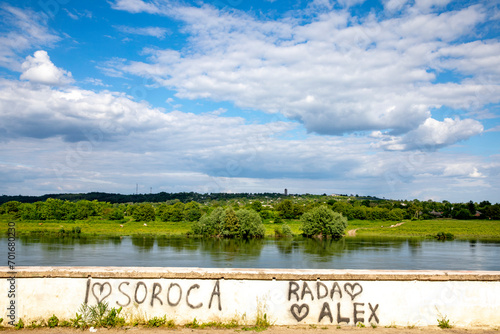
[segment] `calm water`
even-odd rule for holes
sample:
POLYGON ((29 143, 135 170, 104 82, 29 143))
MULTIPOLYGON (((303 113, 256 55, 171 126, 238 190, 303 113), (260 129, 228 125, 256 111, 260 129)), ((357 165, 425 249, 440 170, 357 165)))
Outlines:
MULTIPOLYGON (((234 268, 290 268, 313 269, 409 269, 464 270, 500 270, 500 241, 446 241, 411 239, 370 238, 365 237, 347 238, 337 241, 328 240, 324 241, 299 238, 274 240, 270 239, 249 241, 160 237, 156 238, 133 237, 99 238, 62 238, 31 236, 17 239, 16 266, 136 266, 234 268)), ((7 238, 0 238, 0 249, 7 249, 7 238)))

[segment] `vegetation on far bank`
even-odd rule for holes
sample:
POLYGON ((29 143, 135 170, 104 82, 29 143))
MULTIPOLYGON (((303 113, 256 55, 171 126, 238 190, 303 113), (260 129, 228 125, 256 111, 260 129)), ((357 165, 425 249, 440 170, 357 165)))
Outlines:
POLYGON ((155 203, 113 203, 94 200, 79 200, 73 201, 49 198, 44 201, 25 203, 11 201, 0 204, 0 233, 6 234, 8 221, 16 221, 17 235, 46 234, 65 236, 98 235, 120 236, 129 235, 192 235, 239 238, 284 237, 295 235, 330 237, 337 238, 342 236, 346 230, 356 230, 356 235, 409 237, 452 236, 459 238, 500 238, 500 204, 492 204, 486 201, 478 203, 463 203, 406 201, 384 200, 373 198, 339 195, 334 196, 296 195, 279 197, 248 195, 244 197, 207 200, 203 202, 190 201, 185 203, 177 199, 155 203))

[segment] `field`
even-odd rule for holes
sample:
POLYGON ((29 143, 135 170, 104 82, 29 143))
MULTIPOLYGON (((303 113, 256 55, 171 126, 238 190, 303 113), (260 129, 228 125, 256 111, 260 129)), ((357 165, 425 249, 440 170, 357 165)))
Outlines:
MULTIPOLYGON (((19 221, 8 215, 0 215, 0 235, 6 235, 9 221, 16 221, 16 233, 20 235, 41 234, 72 234, 79 226, 82 235, 107 236, 156 235, 185 235, 191 230, 192 222, 163 222, 158 220, 145 223, 134 221, 130 216, 121 221, 104 220, 98 217, 86 220, 66 221, 49 220, 31 221, 19 221)), ((488 239, 500 239, 500 221, 488 220, 459 220, 444 219, 440 220, 404 221, 401 225, 394 227, 389 227, 402 222, 355 220, 349 221, 346 231, 356 230, 355 235, 364 236, 411 237, 434 237, 438 232, 452 233, 456 238, 463 239, 473 238, 488 239)), ((265 220, 266 236, 272 238, 275 234, 275 229, 281 229, 282 224, 275 224, 269 220, 265 220)), ((300 226, 300 220, 289 220, 285 222, 291 229, 293 234, 297 235, 301 233, 300 226)))
POLYGON ((440 232, 451 233, 457 238, 461 239, 474 238, 479 238, 483 239, 488 238, 500 239, 500 221, 488 220, 460 220, 443 219, 439 220, 405 221, 402 225, 391 228, 390 226, 396 223, 378 222, 378 226, 358 226, 357 235, 370 236, 412 237, 423 237, 434 236, 440 232))

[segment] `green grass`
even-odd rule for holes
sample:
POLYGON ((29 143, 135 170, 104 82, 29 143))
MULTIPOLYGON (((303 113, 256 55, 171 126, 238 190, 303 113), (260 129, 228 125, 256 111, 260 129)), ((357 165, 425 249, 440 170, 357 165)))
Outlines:
POLYGON ((0 232, 3 236, 7 233, 8 221, 16 221, 16 231, 17 235, 43 234, 58 234, 62 228, 67 232, 71 232, 72 228, 81 227, 81 235, 118 236, 145 235, 184 235, 191 230, 192 222, 163 222, 158 220, 150 222, 136 222, 130 217, 126 217, 125 221, 115 221, 103 219, 99 217, 94 217, 87 220, 64 221, 52 220, 44 220, 22 221, 15 219, 9 215, 0 215, 0 232))
MULTIPOLYGON (((10 215, 0 215, 0 235, 6 235, 9 221, 16 221, 16 235, 31 235, 35 234, 58 235, 63 228, 69 236, 73 228, 80 227, 82 236, 127 236, 140 235, 163 236, 186 235, 191 229, 193 222, 163 222, 159 220, 148 222, 136 222, 131 217, 127 217, 123 220, 119 221, 106 220, 99 217, 94 217, 87 220, 65 221, 49 220, 21 221, 10 215)), ((360 220, 350 220, 345 231, 357 229, 357 236, 402 237, 435 237, 439 232, 452 233, 456 239, 469 239, 473 238, 484 239, 500 239, 500 221, 488 220, 463 220, 440 219, 436 220, 407 221, 401 226, 390 228, 390 226, 400 222, 360 220)), ((294 236, 303 233, 300 229, 301 224, 300 220, 283 220, 291 229, 294 236)), ((266 230, 266 237, 273 237, 275 228, 283 224, 275 224, 270 220, 264 220, 264 226, 266 230)))
POLYGON ((437 220, 407 221, 401 226, 390 228, 391 223, 385 222, 378 222, 379 226, 373 226, 373 222, 365 227, 361 226, 356 235, 369 236, 411 237, 435 237, 439 232, 452 233, 455 238, 462 239, 475 238, 488 239, 486 238, 496 239, 500 238, 500 221, 484 220, 462 220, 441 219, 437 220), (379 227, 383 225, 385 227, 379 227))

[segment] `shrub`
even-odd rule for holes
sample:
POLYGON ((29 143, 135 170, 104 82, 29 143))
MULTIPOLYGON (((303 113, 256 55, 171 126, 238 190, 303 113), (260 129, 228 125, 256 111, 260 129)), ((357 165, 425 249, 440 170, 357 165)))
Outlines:
POLYGON ((434 237, 437 238, 439 240, 450 240, 454 239, 454 235, 451 233, 440 232, 434 237))
POLYGON ((57 327, 59 323, 59 318, 58 320, 57 316, 53 315, 54 316, 50 317, 47 323, 48 327, 52 328, 57 327))

